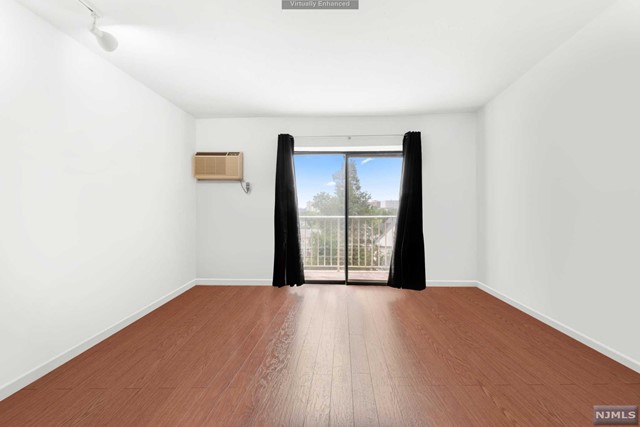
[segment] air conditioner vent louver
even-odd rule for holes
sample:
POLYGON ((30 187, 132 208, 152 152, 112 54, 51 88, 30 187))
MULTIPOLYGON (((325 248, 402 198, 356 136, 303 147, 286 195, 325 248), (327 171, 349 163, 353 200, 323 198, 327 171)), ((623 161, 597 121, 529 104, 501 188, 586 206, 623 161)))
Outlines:
POLYGON ((242 181, 243 177, 243 154, 240 152, 197 152, 194 157, 194 176, 199 180, 233 180, 242 181))

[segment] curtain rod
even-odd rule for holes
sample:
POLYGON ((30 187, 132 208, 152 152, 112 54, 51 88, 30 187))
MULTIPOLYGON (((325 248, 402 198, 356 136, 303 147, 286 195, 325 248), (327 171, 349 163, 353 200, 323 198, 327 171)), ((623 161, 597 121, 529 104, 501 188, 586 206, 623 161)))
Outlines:
POLYGON ((293 135, 294 138, 341 138, 364 137, 403 137, 403 134, 380 134, 378 135, 301 135, 299 136, 293 135))

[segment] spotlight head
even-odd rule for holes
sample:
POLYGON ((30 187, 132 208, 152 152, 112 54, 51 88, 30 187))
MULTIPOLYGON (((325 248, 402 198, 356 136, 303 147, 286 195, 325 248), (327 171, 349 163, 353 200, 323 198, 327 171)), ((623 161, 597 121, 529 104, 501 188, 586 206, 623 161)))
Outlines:
POLYGON ((90 32, 95 36, 98 43, 106 52, 111 52, 117 49, 118 45, 118 40, 111 34, 107 32, 100 30, 97 26, 97 22, 98 16, 94 13, 92 14, 93 22, 90 28, 90 32))
POLYGON ((107 52, 111 52, 117 49, 118 45, 118 40, 111 34, 107 32, 102 31, 96 28, 91 31, 94 35, 99 45, 107 52))

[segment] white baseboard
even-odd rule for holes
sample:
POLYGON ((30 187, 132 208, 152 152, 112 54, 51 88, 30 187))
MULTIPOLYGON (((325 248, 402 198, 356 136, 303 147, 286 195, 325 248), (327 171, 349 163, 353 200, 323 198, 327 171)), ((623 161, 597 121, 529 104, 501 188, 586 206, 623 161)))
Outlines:
POLYGON ((111 326, 62 353, 14 380, 1 386, 0 387, 0 401, 6 398, 57 368, 95 345, 129 325, 169 301, 193 287, 197 281, 193 280, 153 302, 111 326))
POLYGON ((477 287, 477 281, 473 280, 427 280, 427 287, 477 287))
POLYGON ((521 303, 505 295, 485 284, 478 281, 477 287, 495 297, 535 318, 584 344, 593 349, 622 364, 635 371, 640 373, 640 362, 637 361, 577 331, 568 326, 549 317, 528 306, 521 303))
POLYGON ((195 279, 195 284, 203 286, 272 286, 272 279, 226 279, 204 278, 195 279))
MULTIPOLYGON (((200 278, 195 281, 196 285, 211 286, 271 286, 273 282, 269 279, 224 279, 204 278, 200 278)), ((427 280, 427 287, 476 287, 478 282, 474 280, 427 280)))

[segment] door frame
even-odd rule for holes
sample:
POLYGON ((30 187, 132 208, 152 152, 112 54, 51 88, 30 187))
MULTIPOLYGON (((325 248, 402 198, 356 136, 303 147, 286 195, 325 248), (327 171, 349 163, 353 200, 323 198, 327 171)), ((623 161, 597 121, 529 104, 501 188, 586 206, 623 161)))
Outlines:
POLYGON ((294 151, 294 157, 297 155, 342 155, 344 160, 345 178, 345 193, 344 214, 345 224, 344 237, 345 259, 345 281, 325 280, 304 280, 308 284, 330 284, 353 285, 386 285, 387 281, 353 280, 349 280, 348 243, 349 234, 348 231, 348 222, 349 216, 348 209, 349 193, 348 189, 349 169, 349 159, 353 157, 398 157, 402 158, 402 151, 344 151, 340 150, 322 151, 304 151, 294 151))

